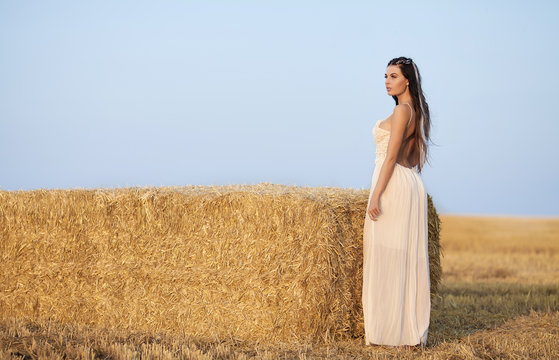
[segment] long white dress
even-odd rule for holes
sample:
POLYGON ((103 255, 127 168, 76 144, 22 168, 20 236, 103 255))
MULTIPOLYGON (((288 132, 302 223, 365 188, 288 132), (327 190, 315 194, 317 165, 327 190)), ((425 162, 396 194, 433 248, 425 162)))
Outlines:
MULTIPOLYGON (((381 215, 374 222, 366 212, 363 235, 364 256, 362 301, 364 318, 365 344, 392 345, 407 345, 426 344, 430 317, 430 287, 428 251, 427 195, 420 175, 415 168, 408 168, 397 163, 380 200, 381 215)), ((376 147, 375 168, 373 173, 367 209, 386 154, 390 131, 378 127, 382 119, 375 123, 373 134, 376 147)))

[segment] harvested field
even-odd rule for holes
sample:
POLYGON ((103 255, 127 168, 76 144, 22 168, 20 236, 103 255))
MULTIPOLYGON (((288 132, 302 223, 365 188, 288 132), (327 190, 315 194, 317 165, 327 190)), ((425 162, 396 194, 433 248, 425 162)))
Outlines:
MULTIPOLYGON (((559 358, 559 225, 559 219, 485 217, 440 215, 440 243, 445 255, 440 257, 442 272, 440 285, 433 301, 428 345, 425 350, 410 350, 387 347, 363 346, 363 338, 350 336, 325 342, 297 342, 275 341, 247 342, 234 336, 220 336, 216 334, 178 334, 163 327, 156 331, 140 327, 120 328, 68 320, 61 320, 8 314, 5 299, 10 295, 5 286, 2 292, 0 326, 0 358, 105 358, 132 359, 140 357, 210 359, 216 358, 303 359, 328 358, 340 359, 355 358, 388 359, 470 359, 489 358, 550 359, 559 358)), ((58 228, 64 228, 63 221, 52 215, 49 219, 57 225, 45 226, 50 234, 58 228)), ((342 194, 341 198, 348 197, 350 203, 363 201, 357 190, 342 194)), ((33 254, 33 244, 25 247, 9 247, 10 251, 17 250, 16 254, 33 254)), ((41 253, 54 254, 55 250, 44 246, 43 252, 36 250, 33 256, 45 261, 41 253)), ((122 231, 131 224, 143 224, 131 222, 130 218, 119 216, 122 231)), ((75 253, 70 246, 65 259, 80 259, 75 253)), ((137 303, 123 291, 119 295, 125 296, 131 308, 137 303)), ((35 206, 28 206, 30 217, 39 213, 35 206)), ((113 215, 124 210, 113 203, 113 215)), ((45 229, 28 233, 39 238, 45 229)), ((1 247, 3 259, 7 259, 8 249, 1 247)), ((134 276, 139 273, 128 271, 121 276, 134 276)), ((162 254, 168 254, 173 248, 163 247, 162 254)), ((24 310, 34 310, 32 305, 21 305, 24 310)), ((347 204, 335 211, 348 212, 347 204)), ((337 231, 351 233, 352 226, 337 231)), ((35 271, 44 271, 46 267, 34 266, 35 271)), ((145 250, 151 256, 164 256, 145 250)), ((60 299, 60 308, 65 305, 64 299, 60 299)), ((151 222, 158 218, 152 213, 151 222)), ((72 216, 60 217, 68 221, 72 216)), ((113 252, 113 259, 120 255, 113 252)), ((56 214, 56 206, 50 212, 56 214)), ((307 201, 318 201, 316 197, 307 201)), ((20 291, 17 285, 13 291, 20 291)), ((364 214, 356 214, 357 219, 364 214)), ((97 249, 106 249, 98 245, 97 249)))

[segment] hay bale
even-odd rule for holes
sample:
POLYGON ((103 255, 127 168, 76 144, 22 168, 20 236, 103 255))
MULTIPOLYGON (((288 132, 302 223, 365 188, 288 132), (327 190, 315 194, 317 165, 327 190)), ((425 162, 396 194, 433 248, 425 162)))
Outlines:
MULTIPOLYGON (((262 183, 257 185, 197 186, 138 188, 7 191, 0 192, 0 250, 2 265, 0 269, 0 317, 42 319, 110 328, 235 339, 252 343, 267 342, 327 342, 363 336, 362 301, 362 233, 369 190, 330 188, 310 188, 262 183)), ((439 220, 429 195, 429 247, 432 295, 436 294, 441 275, 439 256, 439 220)))

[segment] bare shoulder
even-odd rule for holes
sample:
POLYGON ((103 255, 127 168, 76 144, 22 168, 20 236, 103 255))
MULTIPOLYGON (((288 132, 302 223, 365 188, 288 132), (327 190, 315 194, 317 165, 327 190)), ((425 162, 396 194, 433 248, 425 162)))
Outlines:
POLYGON ((399 104, 394 107, 393 114, 393 120, 398 123, 402 124, 406 124, 411 115, 411 111, 410 106, 409 106, 405 104, 399 104))
POLYGON ((401 103, 403 104, 399 104, 394 107, 394 112, 398 111, 399 112, 403 112, 408 115, 412 113, 411 107, 410 105, 406 103, 401 103))

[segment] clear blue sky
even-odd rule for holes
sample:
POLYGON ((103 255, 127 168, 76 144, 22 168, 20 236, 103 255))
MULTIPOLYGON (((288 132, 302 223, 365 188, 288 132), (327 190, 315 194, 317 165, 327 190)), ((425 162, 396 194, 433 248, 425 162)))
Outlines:
POLYGON ((374 168, 374 143, 371 131, 375 121, 391 114, 395 101, 385 93, 384 76, 389 59, 408 55, 418 64, 432 117, 431 165, 426 165, 422 175, 427 190, 441 214, 559 216, 559 110, 557 99, 559 80, 558 26, 559 2, 555 1, 382 1, 38 1, 0 1, 0 149, 2 156, 0 187, 5 190, 49 188, 96 188, 103 187, 277 183, 305 186, 333 186, 369 189, 374 168))

